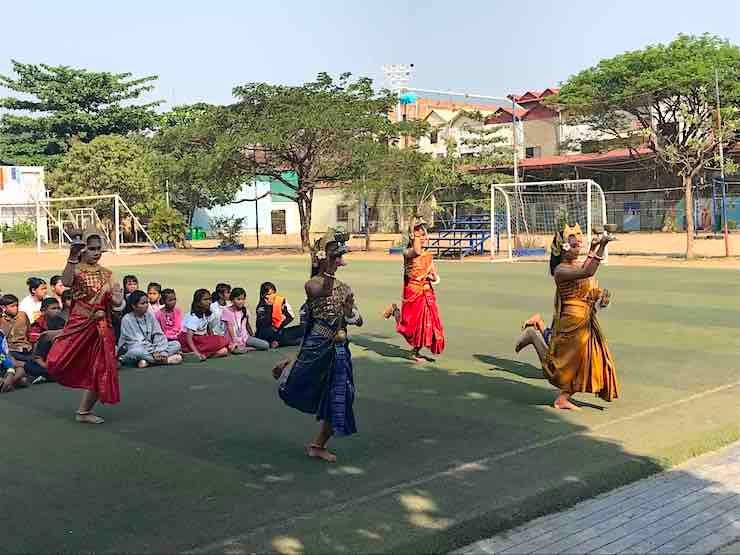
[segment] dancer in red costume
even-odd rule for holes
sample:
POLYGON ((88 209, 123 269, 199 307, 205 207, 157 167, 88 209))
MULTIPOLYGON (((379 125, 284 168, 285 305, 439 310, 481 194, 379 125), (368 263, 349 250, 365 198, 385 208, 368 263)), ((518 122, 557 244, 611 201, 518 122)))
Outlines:
POLYGON ((395 303, 388 307, 383 315, 387 319, 394 315, 397 325, 397 330, 406 340, 412 348, 412 360, 419 362, 426 360, 434 360, 421 355, 421 349, 427 348, 435 355, 441 354, 445 346, 444 331, 437 304, 433 285, 439 283, 439 276, 434 263, 432 253, 425 250, 425 246, 428 239, 426 222, 418 220, 413 224, 412 233, 408 245, 404 252, 404 279, 403 298, 401 310, 395 303))
POLYGON ((82 243, 73 243, 63 275, 64 285, 72 288, 73 298, 69 319, 64 329, 51 348, 47 361, 50 374, 62 385, 85 390, 75 417, 81 423, 101 424, 105 421, 91 412, 97 400, 107 404, 114 404, 120 401, 115 339, 111 321, 112 310, 121 306, 123 299, 123 291, 121 285, 112 283, 112 272, 98 264, 102 254, 102 242, 99 235, 91 234, 82 243))

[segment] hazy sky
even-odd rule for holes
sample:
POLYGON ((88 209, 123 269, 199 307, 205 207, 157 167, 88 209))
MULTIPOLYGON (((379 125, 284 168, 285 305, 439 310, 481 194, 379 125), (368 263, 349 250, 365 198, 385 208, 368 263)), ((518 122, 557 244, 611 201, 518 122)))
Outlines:
POLYGON ((233 85, 254 81, 295 84, 312 79, 319 72, 353 72, 382 81, 381 65, 390 63, 415 63, 414 85, 427 88, 464 90, 481 94, 498 95, 551 86, 604 57, 673 38, 676 34, 712 32, 740 44, 740 0, 526 0, 512 3, 495 0, 417 1, 345 0, 241 0, 132 0, 110 1, 4 0, 0 12, 0 73, 7 74, 11 59, 32 63, 62 64, 99 70, 129 71, 138 76, 154 74, 160 77, 154 97, 177 103, 198 101, 229 102, 233 85))

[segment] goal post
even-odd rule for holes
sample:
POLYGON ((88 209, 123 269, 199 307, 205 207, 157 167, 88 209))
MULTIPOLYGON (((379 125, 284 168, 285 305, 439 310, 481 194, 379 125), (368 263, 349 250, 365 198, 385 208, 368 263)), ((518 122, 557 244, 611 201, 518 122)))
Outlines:
POLYGON ((562 228, 563 223, 579 224, 586 238, 586 245, 590 244, 594 230, 600 230, 607 222, 606 198, 600 184, 588 179, 576 180, 529 182, 499 184, 491 187, 491 261, 512 261, 532 257, 546 257, 550 242, 555 232, 562 228))
POLYGON ((71 235, 76 231, 85 232, 94 231, 101 236, 104 248, 119 255, 124 247, 151 248, 157 251, 157 246, 145 227, 124 200, 117 193, 106 195, 89 195, 70 197, 47 197, 23 203, 9 204, 0 204, 0 215, 4 215, 6 220, 11 211, 13 215, 12 224, 24 222, 33 225, 37 252, 66 248, 72 241, 71 235))

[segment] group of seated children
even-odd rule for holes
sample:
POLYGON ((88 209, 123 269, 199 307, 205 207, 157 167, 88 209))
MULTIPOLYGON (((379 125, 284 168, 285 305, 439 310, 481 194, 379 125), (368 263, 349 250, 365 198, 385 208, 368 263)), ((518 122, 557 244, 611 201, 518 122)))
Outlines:
MULTIPOLYGON (((184 354, 191 354, 198 360, 301 344, 304 329, 302 324, 291 326, 295 319, 294 310, 272 282, 261 284, 254 330, 252 325, 245 289, 220 282, 212 294, 206 289, 196 289, 187 315, 177 306, 176 291, 151 282, 145 292, 139 289, 138 278, 128 274, 124 279, 125 306, 114 308, 111 317, 117 341, 117 355, 121 364, 145 368, 152 365, 180 364, 184 354)), ((72 301, 72 292, 64 287, 61 276, 53 276, 48 285, 44 279, 34 277, 27 280, 29 294, 21 301, 13 294, 4 294, 0 298, 0 390, 4 392, 31 384, 52 380, 47 371, 46 358, 54 339, 62 330, 68 317, 72 301)))
POLYGON ((251 323, 246 292, 242 287, 231 288, 229 284, 219 283, 212 293, 206 289, 196 289, 189 310, 185 316, 177 304, 177 295, 173 289, 164 288, 158 283, 149 283, 146 292, 140 290, 137 277, 130 275, 123 278, 126 303, 118 334, 118 352, 121 362, 143 368, 153 364, 177 364, 182 362, 182 354, 191 354, 200 361, 210 358, 300 344, 303 334, 303 326, 288 326, 294 319, 293 312, 285 298, 279 295, 274 284, 266 283, 261 286, 255 332, 251 323), (266 321, 264 314, 270 315, 266 321))
POLYGON ((4 392, 33 383, 42 383, 50 379, 47 369, 46 358, 54 339, 65 326, 72 300, 71 291, 65 290, 60 276, 55 276, 50 279, 51 291, 45 280, 38 278, 28 278, 27 283, 30 293, 21 300, 13 294, 0 295, 0 391, 4 392))

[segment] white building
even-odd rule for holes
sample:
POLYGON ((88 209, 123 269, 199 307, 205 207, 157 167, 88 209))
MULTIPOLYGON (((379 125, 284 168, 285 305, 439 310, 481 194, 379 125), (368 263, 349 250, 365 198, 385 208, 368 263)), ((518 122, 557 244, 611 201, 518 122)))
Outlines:
POLYGON ((6 227, 11 227, 20 222, 29 221, 40 227, 42 239, 45 241, 48 233, 46 212, 44 208, 49 206, 44 202, 48 197, 48 192, 45 186, 44 173, 44 168, 35 166, 0 166, 0 231, 6 227))

